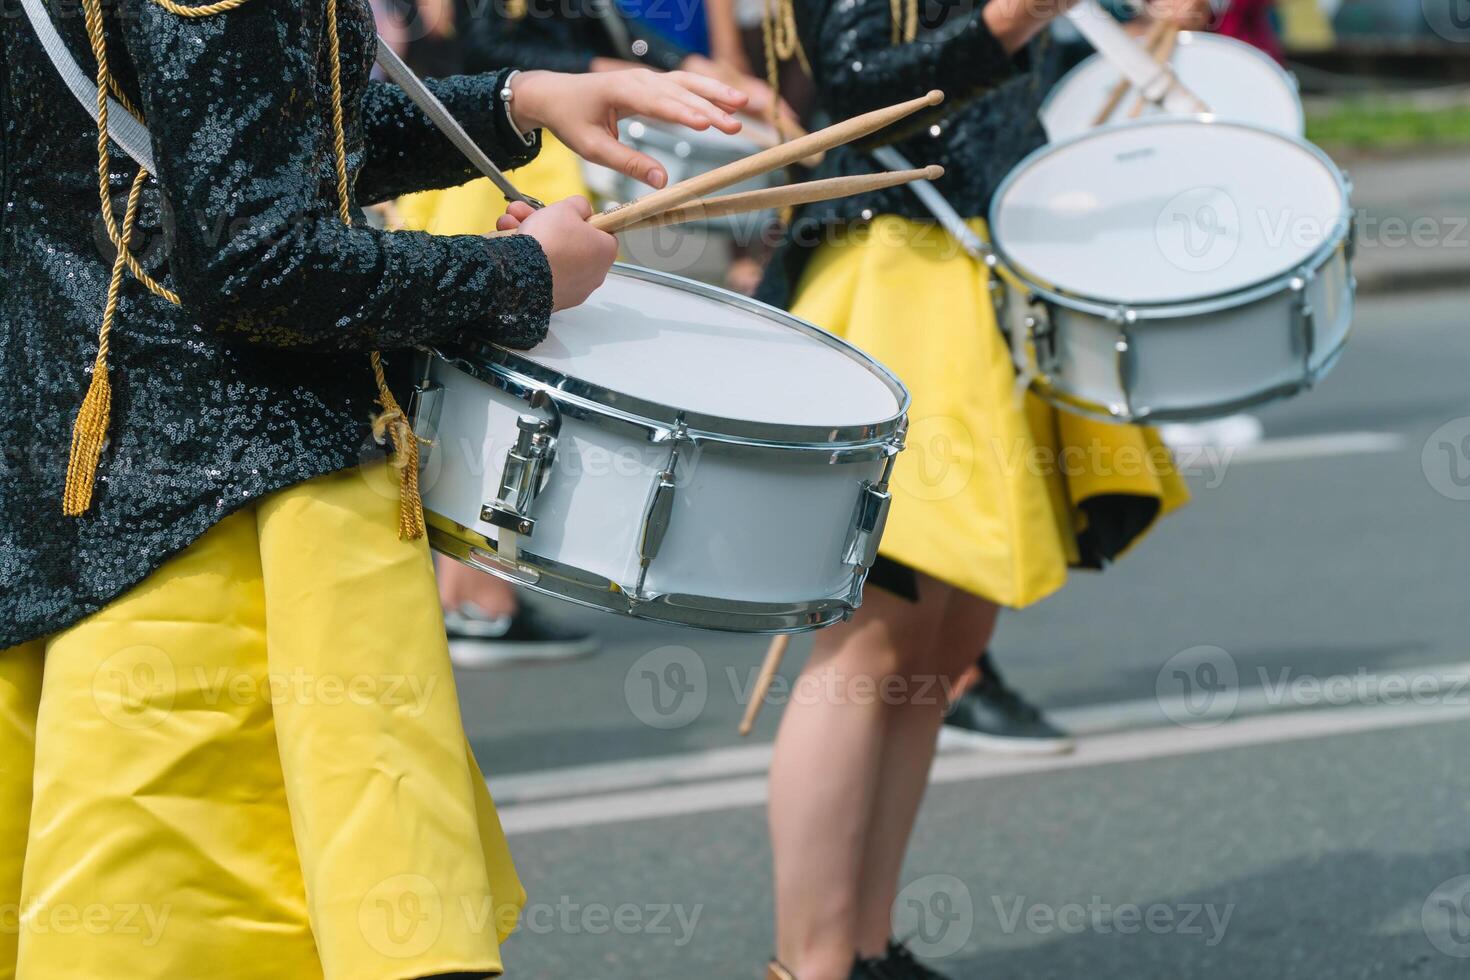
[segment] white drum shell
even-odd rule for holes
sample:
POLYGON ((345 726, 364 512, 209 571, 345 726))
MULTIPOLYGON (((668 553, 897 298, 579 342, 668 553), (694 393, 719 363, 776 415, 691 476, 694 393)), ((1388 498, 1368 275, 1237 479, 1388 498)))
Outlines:
MULTIPOLYGON (((769 450, 748 456, 737 447, 708 442, 681 448, 668 533, 644 583, 644 592, 770 603, 847 598, 855 569, 842 559, 863 484, 882 480, 884 459, 832 463, 818 450, 769 450)), ((601 577, 632 594, 639 577, 639 535, 659 474, 669 459, 669 447, 563 414, 548 483, 535 501, 535 533, 517 541, 523 551, 601 577)), ((506 453, 515 442, 517 417, 530 411, 524 400, 436 359, 429 379, 443 386, 441 420, 424 474, 424 507, 498 544, 502 530, 481 519, 481 507, 496 499, 506 453)))
MULTIPOLYGON (((1214 119, 1244 122, 1296 136, 1304 134, 1305 118, 1295 78, 1267 55, 1245 42, 1215 34, 1181 31, 1171 64, 1179 79, 1209 106, 1214 119)), ((1094 54, 1077 65, 1055 85, 1038 112, 1050 140, 1058 141, 1094 128, 1096 118, 1121 76, 1101 55, 1094 54)), ((1127 124, 1138 95, 1131 88, 1106 123, 1127 124)), ((1147 120, 1165 115, 1163 108, 1149 103, 1138 118, 1147 120)))
POLYGON ((451 354, 422 354, 412 413, 416 430, 429 444, 422 455, 421 485, 432 545, 448 555, 531 588, 595 608, 690 626, 758 633, 788 632, 836 623, 857 607, 887 512, 886 482, 904 433, 908 394, 893 375, 838 337, 744 297, 648 270, 619 266, 586 304, 554 316, 548 340, 530 353, 482 345, 451 354), (550 465, 507 467, 507 459, 547 459, 550 465))
POLYGON ((1037 388, 1049 399, 1087 414, 1119 421, 1178 421, 1222 416, 1299 392, 1330 370, 1350 331, 1354 306, 1354 288, 1344 246, 1339 248, 1295 291, 1289 279, 1251 299, 1251 293, 1162 311, 1140 309, 1131 323, 1124 322, 1120 313, 1010 285, 1003 289, 1002 312, 1007 328, 1032 335, 1039 369, 1037 388), (1312 309, 1311 335, 1298 309, 1312 309))
MULTIPOLYGON (((996 191, 990 219, 995 251, 998 314, 1006 328, 1028 338, 1038 391, 1053 402, 1100 418, 1129 422, 1187 420, 1222 416, 1289 395, 1313 385, 1333 366, 1352 325, 1355 285, 1351 271, 1353 226, 1347 181, 1322 152, 1299 138, 1246 124, 1157 118, 1130 126, 1098 129, 1040 149, 1019 164, 996 191), (1192 294, 1175 296, 1158 290, 1145 301, 1125 295, 1107 299, 1089 295, 1103 281, 1094 274, 1087 289, 1066 288, 1041 281, 1039 274, 1021 268, 1012 250, 1002 234, 1009 190, 1026 180, 1033 165, 1043 166, 1075 147, 1114 151, 1120 161, 1169 132, 1197 128, 1259 134, 1275 143, 1285 141, 1314 156, 1329 181, 1321 197, 1341 211, 1311 215, 1322 242, 1290 259, 1292 266, 1261 267, 1265 279, 1215 283, 1216 292, 1203 291, 1187 276, 1168 283, 1192 294)), ((1043 193, 1090 199, 1108 193, 1110 173, 1091 166, 1074 183, 1056 179, 1043 193)), ((1089 258, 1084 251, 1069 255, 1072 271, 1089 258)), ((1170 190, 1135 181, 1165 198, 1170 190)), ((1250 196, 1242 198, 1241 213, 1253 213, 1250 196)), ((1100 212, 1117 203, 1103 198, 1094 205, 1100 212)), ((1096 248, 1117 250, 1117 240, 1104 240, 1096 248)), ((1023 196, 1020 207, 1036 204, 1023 196)))

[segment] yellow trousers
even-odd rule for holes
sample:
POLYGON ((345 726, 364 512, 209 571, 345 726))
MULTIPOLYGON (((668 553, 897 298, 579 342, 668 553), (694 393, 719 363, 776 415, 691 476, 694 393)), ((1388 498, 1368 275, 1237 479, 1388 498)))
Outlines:
POLYGON ((1154 430, 1096 421, 1056 409, 1032 395, 1018 393, 1011 354, 997 325, 989 290, 989 271, 934 225, 882 215, 858 232, 818 248, 798 286, 791 312, 847 339, 892 369, 912 394, 906 450, 898 457, 890 488, 893 500, 880 553, 999 604, 1018 608, 1035 602, 1063 586, 1069 566, 1113 558, 1144 534, 1157 518, 1187 501, 1189 492, 1154 430))
POLYGON ((318 478, 236 511, 118 600, 64 632, 0 652, 0 977, 27 980, 311 980, 403 980, 459 971, 500 973, 499 943, 513 927, 524 897, 493 807, 464 736, 428 548, 397 539, 397 488, 384 465, 318 478))

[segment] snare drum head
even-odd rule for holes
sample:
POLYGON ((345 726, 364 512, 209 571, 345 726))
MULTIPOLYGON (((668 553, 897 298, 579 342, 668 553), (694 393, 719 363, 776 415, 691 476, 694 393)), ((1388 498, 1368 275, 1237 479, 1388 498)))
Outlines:
POLYGON ((1100 130, 1040 149, 1017 166, 994 195, 990 231, 1005 263, 1031 282, 1087 300, 1130 305, 1169 304, 1228 294, 1289 274, 1344 237, 1348 221, 1346 184, 1339 170, 1318 150, 1300 139, 1246 125, 1185 119, 1161 119, 1136 125, 1100 130))
POLYGON ((620 265, 584 305, 554 314, 547 339, 531 351, 516 353, 543 369, 573 380, 567 390, 588 386, 691 413, 770 425, 846 427, 893 420, 903 409, 904 392, 891 375, 845 342, 759 303, 676 277, 620 265))
MULTIPOLYGON (((1248 123, 1298 136, 1304 133, 1304 116, 1295 80, 1269 56, 1244 42, 1213 34, 1181 32, 1172 62, 1178 77, 1208 105, 1215 119, 1248 123)), ((1039 111, 1050 140, 1058 141, 1094 128, 1095 120, 1121 76, 1101 55, 1090 56, 1059 81, 1039 111)), ((1138 97, 1130 90, 1108 122, 1125 123, 1138 97)), ((1143 109, 1143 119, 1164 115, 1162 108, 1150 104, 1143 109)))

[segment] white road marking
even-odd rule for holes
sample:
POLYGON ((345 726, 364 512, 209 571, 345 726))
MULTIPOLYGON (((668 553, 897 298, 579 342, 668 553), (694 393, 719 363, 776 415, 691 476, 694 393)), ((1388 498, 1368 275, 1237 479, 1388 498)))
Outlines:
MULTIPOLYGON (((615 792, 660 788, 747 775, 765 775, 773 752, 770 743, 749 743, 732 747, 631 759, 584 766, 562 767, 489 779, 489 784, 499 805, 504 807, 615 792)), ((1219 712, 1198 714, 1187 710, 1182 696, 1139 699, 1050 710, 1053 721, 1080 738, 1148 728, 1173 727, 1172 719, 1188 717, 1200 723, 1234 720, 1303 705, 1290 703, 1290 694, 1263 686, 1242 686, 1233 700, 1219 699, 1219 712)), ((1470 661, 1377 674, 1333 675, 1316 679, 1317 691, 1374 692, 1411 691, 1418 701, 1445 700, 1470 707, 1470 661)), ((975 745, 964 732, 946 727, 941 735, 940 753, 975 751, 975 745)), ((1341 710, 1339 706, 1312 710, 1341 710)))
MULTIPOLYGON (((1206 729, 1158 728, 1099 735, 1081 740, 1074 754, 1058 756, 1011 756, 950 752, 940 755, 931 772, 931 782, 940 784, 1091 767, 1215 752, 1223 750, 1470 719, 1470 705, 1434 703, 1392 707, 1373 706, 1289 711, 1249 717, 1206 729)), ((685 784, 651 784, 639 787, 536 802, 512 803, 492 780, 505 833, 519 834, 719 811, 764 804, 767 786, 763 772, 685 784)), ((751 766, 756 758, 755 748, 727 751, 748 753, 748 757, 727 757, 704 752, 704 760, 751 766)))
POLYGON ((1402 448, 1409 442, 1404 435, 1397 433, 1358 431, 1307 436, 1266 439, 1258 443, 1221 450, 1231 464, 1289 461, 1350 455, 1392 452, 1402 448))

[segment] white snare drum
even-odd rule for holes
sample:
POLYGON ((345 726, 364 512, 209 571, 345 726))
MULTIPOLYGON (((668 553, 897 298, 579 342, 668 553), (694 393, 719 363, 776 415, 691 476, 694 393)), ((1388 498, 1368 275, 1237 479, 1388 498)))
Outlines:
MULTIPOLYGON (((759 151, 760 146, 741 135, 729 135, 713 128, 698 131, 645 119, 631 119, 620 122, 620 141, 654 158, 666 169, 670 185, 747 157, 759 151)), ((649 192, 649 188, 637 180, 609 169, 584 163, 584 181, 602 203, 627 203, 649 192)), ((752 240, 772 217, 770 211, 725 216, 691 224, 735 237, 740 241, 752 240)), ((725 188, 721 194, 768 189, 784 182, 781 172, 777 171, 725 188)), ((744 132, 766 129, 760 122, 742 119, 744 132)))
POLYGON ((1353 314, 1354 283, 1350 272, 1352 227, 1348 185, 1341 171, 1318 148, 1291 136, 1238 123, 1161 118, 1096 130, 1038 150, 1015 168, 993 197, 990 220, 1001 323, 1029 337, 1038 389, 1051 400, 1105 418, 1129 421, 1190 419, 1223 415, 1306 389, 1330 369, 1346 339, 1353 314))
MULTIPOLYGON (((1214 119, 1249 123, 1301 137, 1304 132, 1304 114, 1295 79, 1271 57, 1248 44, 1222 35, 1181 31, 1171 63, 1179 79, 1209 106, 1214 119)), ((1095 119, 1122 75, 1100 55, 1094 55, 1081 62, 1057 83, 1038 111, 1050 140, 1058 141, 1094 128, 1095 119)), ((1137 92, 1131 88, 1107 122, 1126 123, 1137 98, 1137 92)), ((1155 118, 1165 113, 1161 107, 1146 103, 1141 119, 1155 118)))
POLYGON ((529 353, 487 345, 452 354, 426 355, 413 409, 416 428, 433 443, 426 453, 422 484, 431 544, 441 552, 529 588, 600 609, 681 625, 757 633, 789 632, 835 623, 855 609, 887 515, 887 481, 906 426, 907 391, 888 371, 840 339, 755 301, 670 275, 619 265, 586 305, 554 315, 548 339, 529 353))

